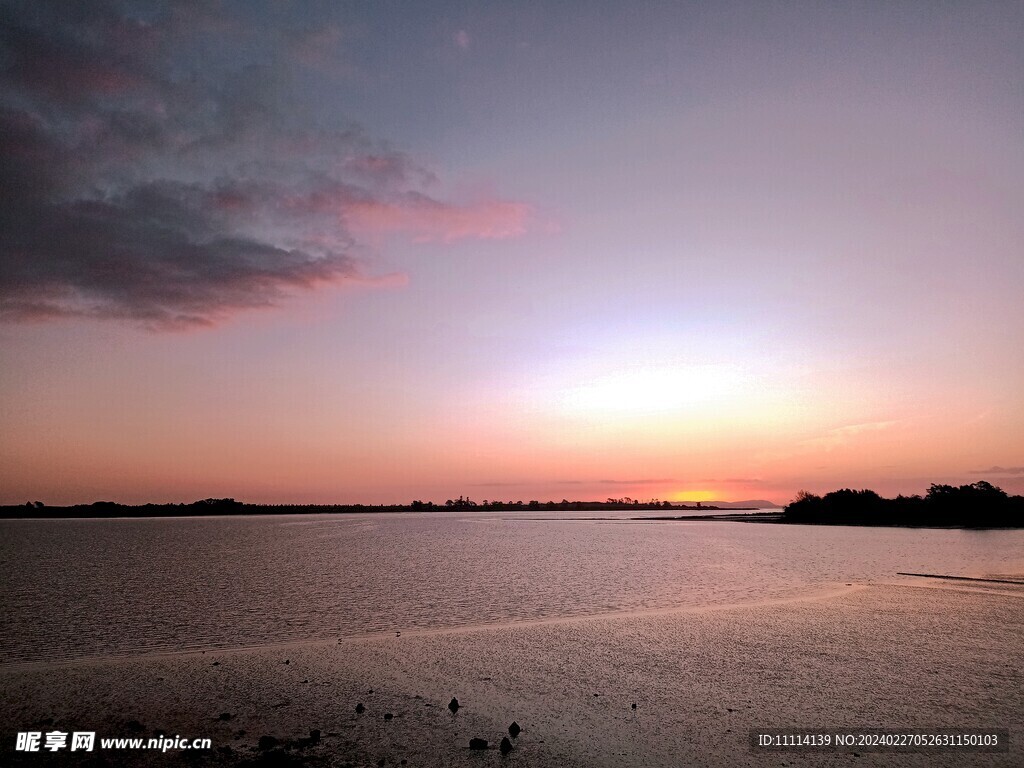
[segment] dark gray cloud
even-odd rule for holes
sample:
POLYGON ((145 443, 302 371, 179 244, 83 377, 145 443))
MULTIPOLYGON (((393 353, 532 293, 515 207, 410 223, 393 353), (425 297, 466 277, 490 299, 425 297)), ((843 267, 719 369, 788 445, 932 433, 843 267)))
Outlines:
POLYGON ((289 289, 307 289, 340 276, 357 274, 353 260, 342 253, 316 254, 299 249, 288 249, 244 235, 233 234, 217 201, 231 192, 169 182, 156 182, 98 199, 38 202, 28 207, 24 218, 4 216, 4 240, 2 316, 9 319, 43 319, 62 316, 82 316, 103 319, 134 319, 159 328, 208 325, 233 310, 274 305, 289 289))
POLYGON ((131 13, 118 2, 0 2, 0 321, 79 317, 136 321, 154 329, 210 325, 239 310, 276 305, 283 297, 323 284, 362 279, 366 253, 353 235, 350 219, 358 214, 368 226, 420 229, 437 238, 454 208, 425 194, 434 176, 408 156, 368 136, 354 124, 322 126, 306 119, 297 99, 296 74, 308 61, 295 53, 294 37, 268 26, 236 24, 213 3, 166 3, 131 13), (417 215, 401 215, 410 206, 417 215))

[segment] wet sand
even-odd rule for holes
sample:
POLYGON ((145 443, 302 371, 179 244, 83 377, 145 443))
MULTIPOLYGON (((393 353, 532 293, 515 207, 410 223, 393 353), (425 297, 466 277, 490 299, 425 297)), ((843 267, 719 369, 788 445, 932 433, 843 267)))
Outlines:
POLYGON ((845 585, 801 599, 751 605, 664 611, 438 631, 406 632, 337 641, 0 668, 0 719, 4 724, 3 763, 17 765, 369 765, 452 766, 908 765, 917 766, 1024 766, 1024 588, 988 588, 941 583, 925 585, 900 584, 845 585), (841 729, 871 728, 1009 728, 1009 753, 883 754, 848 749, 833 753, 753 753, 748 731, 771 727, 841 729), (98 737, 163 734, 212 738, 213 751, 59 753, 55 756, 12 752, 17 730, 95 730, 98 737), (523 727, 509 755, 496 748, 513 720, 523 727), (472 737, 487 739, 492 749, 480 753, 467 748, 472 737), (280 741, 272 750, 259 748, 263 735, 280 741), (454 716, 446 706, 454 695, 462 706, 454 716), (318 743, 308 740, 312 729, 322 732, 318 743))

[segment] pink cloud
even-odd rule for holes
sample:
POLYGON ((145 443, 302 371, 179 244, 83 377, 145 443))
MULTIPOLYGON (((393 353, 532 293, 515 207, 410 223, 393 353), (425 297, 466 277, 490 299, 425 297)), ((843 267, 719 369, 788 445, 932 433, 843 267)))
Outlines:
POLYGON ((466 30, 459 30, 454 34, 453 39, 456 46, 463 50, 467 50, 470 45, 470 36, 466 30))
POLYGON ((512 201, 492 200, 466 205, 447 204, 416 195, 411 200, 400 203, 391 203, 372 200, 352 202, 344 211, 346 222, 353 231, 368 233, 403 232, 410 233, 416 242, 452 242, 469 238, 486 239, 501 239, 523 235, 526 231, 526 223, 532 209, 526 204, 512 201))

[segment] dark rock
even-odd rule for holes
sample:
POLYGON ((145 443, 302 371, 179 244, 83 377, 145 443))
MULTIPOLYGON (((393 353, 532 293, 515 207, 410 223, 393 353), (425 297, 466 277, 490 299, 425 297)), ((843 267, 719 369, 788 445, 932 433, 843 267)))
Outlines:
POLYGON ((286 659, 283 663, 286 665, 290 664, 290 660, 286 659))
POLYGON ((357 714, 362 714, 365 710, 365 709, 364 705, 360 702, 355 706, 355 710, 357 714))
POLYGON ((516 721, 513 721, 508 728, 509 734, 515 739, 520 733, 522 729, 516 721))
POLYGON ((279 742, 277 738, 269 735, 265 735, 260 737, 258 744, 258 748, 262 751, 267 751, 275 748, 279 742))
POLYGON ((384 720, 389 721, 393 718, 393 714, 389 712, 384 714, 384 720))
POLYGON ((513 750, 512 744, 508 737, 503 737, 499 747, 501 754, 504 755, 513 750))
POLYGON ((223 712, 218 716, 218 720, 223 721, 228 721, 232 719, 232 714, 227 712, 223 712))
POLYGON ((472 750, 484 750, 488 749, 488 741, 484 739, 476 738, 472 738, 470 741, 469 748, 472 750))
POLYGON ((386 759, 382 757, 377 762, 377 766, 381 768, 385 765, 386 761, 386 759))
POLYGON ((633 702, 631 706, 631 708, 634 712, 637 708, 637 706, 636 702, 633 702))
POLYGON ((220 664, 220 662, 216 661, 212 663, 212 666, 219 666, 220 664))
POLYGON ((460 707, 460 705, 457 698, 453 697, 450 702, 448 706, 449 710, 453 713, 457 712, 460 707))
POLYGON ((320 742, 321 738, 321 731, 318 729, 311 729, 309 733, 309 743, 314 745, 320 742))

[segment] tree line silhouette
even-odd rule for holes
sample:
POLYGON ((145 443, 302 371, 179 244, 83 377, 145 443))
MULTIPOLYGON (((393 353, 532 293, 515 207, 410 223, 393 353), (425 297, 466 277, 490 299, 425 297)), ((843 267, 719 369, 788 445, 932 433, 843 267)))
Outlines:
POLYGON ((782 522, 808 524, 943 527, 948 526, 978 528, 1007 527, 1024 527, 1024 496, 1012 496, 987 481, 980 481, 972 484, 959 486, 932 484, 923 497, 919 495, 884 498, 872 490, 841 489, 819 496, 803 491, 783 510, 782 522))
POLYGON ((0 518, 37 518, 168 517, 254 515, 335 514, 377 512, 427 512, 477 510, 482 511, 575 511, 675 509, 695 509, 716 510, 714 506, 692 506, 655 499, 609 498, 605 501, 571 501, 565 498, 560 501, 485 500, 479 503, 466 496, 460 496, 440 504, 429 501, 415 500, 408 504, 250 504, 237 501, 232 498, 210 498, 188 503, 127 505, 111 501, 99 501, 91 503, 66 506, 48 506, 38 500, 20 505, 0 506, 0 518))

